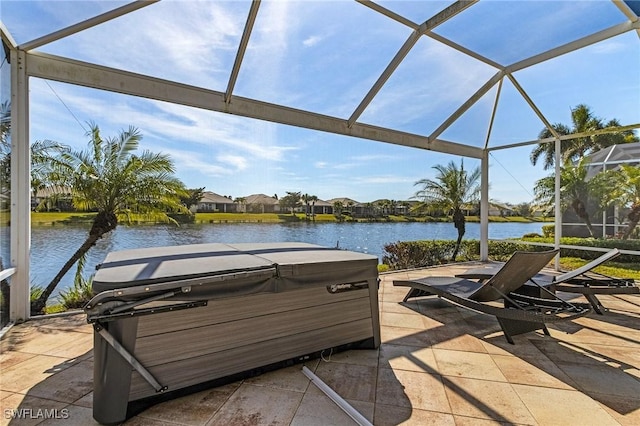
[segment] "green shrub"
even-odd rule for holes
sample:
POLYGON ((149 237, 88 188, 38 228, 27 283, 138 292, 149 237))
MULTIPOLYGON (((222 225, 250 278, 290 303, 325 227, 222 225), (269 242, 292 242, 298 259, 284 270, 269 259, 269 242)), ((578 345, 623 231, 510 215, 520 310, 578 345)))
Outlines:
MULTIPOLYGON (((388 266, 390 270, 410 269, 450 263, 456 241, 450 240, 420 241, 398 242, 385 245, 382 263, 388 266)), ((543 246, 534 246, 521 241, 489 241, 489 257, 494 260, 505 261, 516 251, 542 251, 549 249, 543 246)), ((479 260, 480 243, 478 240, 463 240, 456 261, 462 261, 479 260)))
POLYGON ((63 306, 67 309, 76 309, 83 308, 86 304, 94 295, 92 288, 93 275, 88 280, 81 279, 76 279, 72 288, 65 292, 60 292, 60 298, 63 306))
MULTIPOLYGON (((623 250, 627 250, 640 251, 640 240, 602 239, 571 237, 564 237, 560 239, 560 245, 568 245, 588 247, 595 247, 608 249, 617 248, 623 250)), ((577 248, 561 248, 561 257, 575 257, 587 260, 592 260, 602 255, 602 252, 592 251, 588 251, 577 248)), ((638 257, 636 256, 623 254, 616 258, 616 262, 625 263, 638 263, 638 257)), ((543 238, 527 238, 526 241, 541 243, 554 244, 554 237, 543 238)))
POLYGON ((542 228, 542 230, 544 237, 551 238, 553 238, 555 234, 555 225, 543 225, 542 228))
POLYGON ((44 291, 44 288, 41 286, 32 284, 30 288, 30 301, 32 302, 40 298, 40 297, 44 291))
MULTIPOLYGON (((383 265, 387 265, 390 270, 410 269, 451 263, 451 258, 456 242, 452 240, 425 240, 421 241, 398 242, 385 245, 382 261, 383 265)), ((521 240, 488 241, 489 259, 500 261, 505 261, 510 258, 515 251, 546 251, 552 247, 528 244, 529 242, 553 244, 554 238, 535 237, 521 240)), ((561 239, 561 245, 569 245, 589 247, 615 248, 640 251, 640 240, 609 240, 568 237, 561 239)), ((479 250, 480 242, 476 240, 463 240, 456 261, 479 260, 479 250)), ((603 252, 589 251, 578 248, 562 248, 560 253, 562 258, 580 258, 587 261, 592 260, 600 256, 603 252)), ((628 255, 621 255, 615 259, 617 263, 638 263, 638 256, 628 255)))

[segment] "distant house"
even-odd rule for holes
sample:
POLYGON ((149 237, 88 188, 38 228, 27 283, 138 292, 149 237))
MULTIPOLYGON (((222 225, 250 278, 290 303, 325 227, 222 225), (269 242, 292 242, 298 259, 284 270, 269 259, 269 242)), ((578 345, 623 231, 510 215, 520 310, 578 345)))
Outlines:
MULTIPOLYGON (((618 170, 622 164, 640 167, 640 141, 632 143, 616 144, 593 153, 587 156, 588 163, 587 168, 587 181, 597 174, 606 170, 618 170)), ((615 236, 621 234, 626 228, 628 209, 615 203, 602 212, 596 200, 590 198, 587 202, 587 210, 590 214, 592 226, 597 237, 615 236)), ((589 233, 583 220, 578 217, 571 208, 562 213, 562 236, 569 236, 588 237, 589 233)))
POLYGON ((233 202, 230 198, 219 195, 210 191, 206 191, 198 204, 197 205, 197 211, 200 212, 224 212, 224 213, 237 211, 237 204, 233 202))
POLYGON ((310 210, 315 214, 332 214, 333 212, 333 204, 327 201, 321 200, 320 199, 310 204, 310 210))
MULTIPOLYGON (((336 202, 340 202, 342 205, 342 213, 347 212, 353 215, 363 215, 365 206, 357 201, 346 197, 340 198, 334 198, 326 201, 333 206, 336 202)), ((338 213, 337 211, 333 213, 338 213)))
POLYGON ((44 211, 72 211, 74 210, 72 202, 71 188, 54 186, 40 189, 32 191, 31 202, 31 209, 33 210, 40 209, 44 211))
POLYGON ((244 202, 246 209, 248 213, 280 213, 280 208, 278 199, 268 196, 264 194, 255 194, 244 197, 245 201, 244 202))
POLYGON ((495 201, 489 201, 488 216, 498 216, 502 217, 511 216, 516 216, 517 212, 510 206, 506 204, 495 201))

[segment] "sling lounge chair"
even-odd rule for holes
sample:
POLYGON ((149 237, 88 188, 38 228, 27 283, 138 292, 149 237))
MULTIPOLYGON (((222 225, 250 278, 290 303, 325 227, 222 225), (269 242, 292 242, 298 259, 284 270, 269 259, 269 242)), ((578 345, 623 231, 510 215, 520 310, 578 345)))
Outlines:
POLYGON ((591 310, 588 304, 569 303, 558 298, 551 292, 547 291, 549 299, 518 295, 513 293, 533 277, 558 254, 559 250, 553 250, 542 252, 515 252, 509 260, 492 276, 486 280, 478 281, 457 277, 427 277, 410 280, 395 280, 392 285, 411 287, 403 301, 405 302, 410 298, 431 295, 435 295, 450 302, 475 311, 496 316, 506 339, 509 343, 514 344, 512 336, 540 329, 547 335, 550 335, 545 323, 574 319, 588 314, 591 310), (492 302, 503 299, 504 306, 492 302))
MULTIPOLYGON (((612 294, 640 294, 640 288, 631 278, 619 278, 611 277, 592 271, 598 266, 620 255, 620 251, 615 248, 577 269, 557 275, 543 272, 534 276, 532 280, 544 287, 548 288, 553 292, 558 291, 581 294, 587 299, 596 313, 602 315, 606 309, 595 295, 612 294)), ((487 279, 496 273, 505 263, 494 263, 489 265, 469 270, 456 276, 461 278, 478 279, 487 279)))

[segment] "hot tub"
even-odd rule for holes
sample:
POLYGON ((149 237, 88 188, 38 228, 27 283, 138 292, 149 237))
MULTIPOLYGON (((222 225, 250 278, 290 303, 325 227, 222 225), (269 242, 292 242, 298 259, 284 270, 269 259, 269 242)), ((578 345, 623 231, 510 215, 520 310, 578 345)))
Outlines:
POLYGON ((378 308, 377 256, 301 243, 247 243, 243 244, 204 244, 149 248, 112 252, 99 267, 93 281, 95 296, 85 307, 88 321, 94 325, 94 418, 102 424, 121 423, 142 407, 186 392, 220 384, 320 355, 323 351, 356 348, 377 348, 380 343, 378 308))

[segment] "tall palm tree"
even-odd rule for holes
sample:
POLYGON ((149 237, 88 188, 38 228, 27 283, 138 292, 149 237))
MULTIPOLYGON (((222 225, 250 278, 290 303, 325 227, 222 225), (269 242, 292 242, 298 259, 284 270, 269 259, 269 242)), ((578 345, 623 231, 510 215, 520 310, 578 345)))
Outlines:
POLYGON ((305 203, 305 220, 309 220, 309 207, 311 200, 311 196, 307 193, 306 193, 301 196, 301 200, 305 203))
POLYGON ((312 194, 309 198, 309 200, 311 203, 311 216, 313 221, 315 221, 315 204, 319 199, 317 196, 313 195, 312 194))
POLYGON ((469 173, 464 168, 463 159, 459 168, 452 160, 447 166, 437 165, 433 167, 437 172, 435 180, 427 179, 418 180, 414 185, 423 187, 413 195, 422 201, 418 208, 435 206, 451 213, 454 225, 458 233, 456 244, 452 258, 452 262, 456 259, 465 230, 466 220, 462 210, 464 205, 477 202, 480 192, 479 180, 481 175, 479 167, 469 173))
POLYGON ((90 130, 86 133, 90 138, 87 150, 74 151, 69 150, 60 154, 52 164, 48 179, 59 186, 71 188, 72 202, 77 209, 97 212, 86 240, 65 264, 44 290, 41 296, 31 303, 32 313, 42 313, 48 299, 62 278, 78 260, 82 258, 105 234, 115 229, 120 220, 128 220, 131 212, 147 215, 155 220, 177 223, 166 214, 172 212, 190 213, 180 201, 180 197, 187 195, 186 189, 180 180, 174 176, 174 166, 169 156, 145 151, 139 155, 135 154, 142 136, 136 128, 132 127, 125 131, 121 131, 116 138, 103 139, 98 126, 90 123, 90 130))
MULTIPOLYGON (((563 141, 561 147, 561 156, 563 164, 567 161, 575 161, 590 153, 613 145, 639 141, 632 130, 610 133, 584 137, 563 141)), ((560 136, 598 130, 611 127, 617 127, 621 126, 616 118, 604 123, 601 119, 596 117, 588 106, 584 104, 580 104, 571 110, 572 123, 571 127, 564 124, 555 124, 551 126, 560 136)), ((535 166, 540 158, 544 161, 543 165, 545 170, 549 169, 555 165, 555 143, 541 143, 534 148, 530 155, 531 163, 535 166)), ((539 133, 539 139, 554 137, 550 129, 546 128, 539 133)))
MULTIPOLYGON (((566 161, 564 166, 561 168, 560 179, 560 188, 561 210, 564 211, 570 206, 575 213, 586 225, 591 238, 595 238, 594 230, 590 220, 590 215, 587 209, 587 204, 590 197, 594 194, 597 187, 597 180, 586 180, 589 160, 585 156, 574 164, 570 161, 566 161)), ((555 173, 537 181, 534 189, 534 193, 536 197, 536 203, 543 206, 550 206, 554 204, 555 196, 555 173)))

